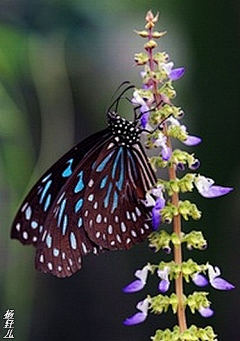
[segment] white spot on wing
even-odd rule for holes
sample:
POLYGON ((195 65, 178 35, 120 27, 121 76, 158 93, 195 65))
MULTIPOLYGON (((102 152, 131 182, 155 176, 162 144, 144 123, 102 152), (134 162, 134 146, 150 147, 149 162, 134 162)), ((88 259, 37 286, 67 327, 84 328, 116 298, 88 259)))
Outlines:
POLYGON ((108 228, 108 234, 112 234, 113 233, 113 229, 112 225, 109 225, 108 228))
POLYGON ((30 220, 32 214, 32 210, 30 206, 29 205, 25 212, 25 216, 26 220, 30 220))
POLYGON ((124 234, 126 232, 127 228, 124 222, 121 222, 121 230, 124 234))
POLYGON ((24 211, 28 205, 28 203, 25 203, 21 210, 23 213, 24 211))
POLYGON ((135 207, 136 214, 140 217, 141 216, 141 212, 138 207, 135 207))
POLYGON ((114 143, 111 142, 108 146, 107 149, 112 149, 110 148, 114 147, 114 143))
POLYGON ((129 220, 131 220, 131 217, 129 211, 126 211, 126 218, 129 220))
POLYGON ((51 262, 48 262, 47 266, 50 271, 53 270, 53 266, 51 262))
POLYGON ((74 232, 71 232, 70 237, 70 241, 72 249, 76 250, 77 248, 77 242, 76 237, 74 232))
POLYGON ((137 235, 135 231, 133 230, 131 230, 131 234, 133 237, 137 237, 137 235))
POLYGON ((102 219, 102 215, 100 214, 99 213, 96 217, 96 221, 97 223, 101 223, 102 219))
POLYGON ((55 248, 53 250, 53 254, 56 258, 59 254, 59 249, 55 248))
POLYGON ((25 231, 22 233, 23 239, 27 240, 28 238, 28 233, 25 231))
POLYGON ((82 249, 84 254, 88 253, 87 252, 87 248, 84 242, 82 242, 82 249))
POLYGON ((17 223, 15 227, 18 232, 19 232, 21 227, 20 223, 17 223))
POLYGON ((118 235, 117 233, 116 238, 119 243, 123 243, 122 242, 121 238, 119 234, 118 235))
POLYGON ((144 226, 147 231, 149 228, 150 228, 148 224, 144 223, 144 226))
POLYGON ((36 229, 38 227, 38 223, 36 221, 32 221, 31 223, 31 227, 34 229, 36 229))
POLYGON ((94 183, 93 179, 90 179, 88 183, 88 187, 92 188, 91 187, 95 184, 94 183))
POLYGON ((137 218, 135 213, 133 211, 132 214, 132 219, 135 223, 137 220, 137 218))
POLYGON ((91 202, 94 200, 94 194, 90 194, 88 197, 88 201, 91 202))

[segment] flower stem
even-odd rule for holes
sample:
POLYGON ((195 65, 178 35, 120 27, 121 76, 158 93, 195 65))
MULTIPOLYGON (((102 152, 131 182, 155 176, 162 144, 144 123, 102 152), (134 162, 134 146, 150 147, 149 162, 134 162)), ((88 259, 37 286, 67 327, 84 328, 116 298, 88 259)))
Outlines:
MULTIPOLYGON (((183 284, 183 277, 181 272, 175 280, 175 288, 176 294, 178 298, 178 307, 177 311, 178 321, 179 327, 181 332, 184 332, 187 328, 186 316, 185 311, 184 301, 183 284)), ((157 106, 158 111, 162 105, 161 100, 161 96, 158 90, 158 83, 156 80, 152 79, 153 92, 157 106)), ((181 237, 181 217, 179 213, 178 215, 174 216, 173 221, 173 230, 180 239, 181 237)), ((174 260, 176 264, 182 265, 182 249, 181 245, 179 246, 174 246, 174 260)), ((147 49, 149 60, 149 66, 150 70, 154 72, 154 67, 153 52, 151 48, 147 49)), ((176 180, 176 171, 174 166, 168 168, 169 180, 176 180)), ((177 192, 172 193, 172 204, 178 207, 179 203, 179 196, 177 192)), ((172 151, 172 147, 170 139, 167 133, 167 128, 165 123, 163 123, 163 132, 167 138, 167 144, 172 151)), ((148 30, 148 41, 152 40, 152 26, 148 30)))
MULTIPOLYGON (((178 311, 177 309, 178 322, 180 329, 181 332, 183 332, 187 329, 187 325, 185 311, 184 302, 183 297, 184 299, 183 288, 183 277, 181 272, 178 277, 175 280, 175 286, 176 294, 178 298, 178 311)), ((173 217, 173 229, 179 238, 181 237, 181 217, 179 214, 173 217)), ((175 263, 181 265, 182 263, 182 249, 181 244, 178 246, 174 246, 174 259, 175 263)), ((178 193, 174 192, 172 195, 172 204, 174 204, 177 208, 179 201, 179 197, 178 193)), ((175 167, 170 167, 168 170, 170 180, 176 179, 176 172, 174 168, 175 167)))

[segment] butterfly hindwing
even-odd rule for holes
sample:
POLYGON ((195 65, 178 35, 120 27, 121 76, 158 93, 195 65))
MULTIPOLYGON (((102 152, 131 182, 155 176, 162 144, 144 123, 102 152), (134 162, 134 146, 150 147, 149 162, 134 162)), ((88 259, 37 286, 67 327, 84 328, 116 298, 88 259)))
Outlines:
POLYGON ((140 147, 128 148, 125 146, 119 146, 111 142, 104 146, 96 161, 95 166, 90 175, 90 181, 92 181, 92 187, 86 187, 84 205, 84 225, 90 239, 95 243, 103 247, 111 250, 122 249, 128 249, 135 244, 141 242, 151 231, 151 219, 149 210, 143 203, 146 191, 154 185, 155 177, 152 171, 149 172, 145 169, 150 167, 144 154, 140 163, 138 160, 142 150, 140 147))

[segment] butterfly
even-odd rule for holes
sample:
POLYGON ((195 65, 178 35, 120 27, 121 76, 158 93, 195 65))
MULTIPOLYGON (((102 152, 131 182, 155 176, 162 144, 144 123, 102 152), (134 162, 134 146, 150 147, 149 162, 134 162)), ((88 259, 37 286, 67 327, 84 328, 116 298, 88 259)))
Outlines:
MULTIPOLYGON (((130 121, 119 116, 116 110, 111 110, 112 105, 107 112, 107 128, 90 136, 75 146, 57 161, 37 182, 26 197, 19 209, 12 225, 11 238, 17 239, 23 244, 31 244, 36 247, 35 268, 45 273, 50 273, 58 277, 69 277, 81 268, 82 257, 89 253, 98 254, 110 250, 125 250, 142 241, 152 232, 151 221, 151 210, 144 204, 145 194, 156 184, 156 178, 140 141, 142 131, 140 123, 140 115, 135 115, 134 120, 130 121)), ((116 108, 123 93, 118 98, 116 108)))

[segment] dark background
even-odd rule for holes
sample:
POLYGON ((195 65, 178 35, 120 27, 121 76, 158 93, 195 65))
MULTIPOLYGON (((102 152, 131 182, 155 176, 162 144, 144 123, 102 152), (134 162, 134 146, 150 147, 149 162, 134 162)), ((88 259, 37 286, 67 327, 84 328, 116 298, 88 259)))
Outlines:
MULTIPOLYGON (((134 270, 147 262, 162 259, 162 254, 154 255, 149 252, 145 243, 127 252, 115 252, 98 256, 89 256, 84 259, 83 269, 71 278, 62 280, 36 272, 34 268, 34 250, 9 239, 11 222, 24 194, 44 171, 76 142, 106 126, 105 111, 116 88, 122 81, 129 80, 140 87, 139 69, 134 67, 133 54, 142 50, 144 40, 134 34, 133 29, 143 29, 146 10, 161 11, 159 30, 168 30, 168 35, 162 39, 160 49, 167 50, 177 66, 186 66, 186 75, 176 86, 178 93, 175 104, 181 106, 186 113, 184 120, 191 133, 203 137, 203 143, 194 149, 201 162, 200 173, 215 179, 218 184, 235 187, 235 191, 225 197, 209 200, 193 195, 204 214, 201 222, 184 224, 186 229, 202 229, 209 242, 209 248, 204 253, 195 251, 185 255, 201 262, 209 261, 220 266, 224 277, 236 285, 235 291, 227 292, 211 291, 210 299, 216 315, 209 320, 189 315, 189 322, 200 326, 213 325, 221 341, 240 340, 239 295, 239 244, 240 240, 239 225, 239 90, 240 86, 239 57, 240 10, 238 0, 212 0, 112 1, 72 0, 68 1, 52 0, 1 0, 0 5, 0 226, 0 320, 7 309, 15 309, 15 339, 21 341, 69 341, 139 341, 148 340, 157 328, 171 327, 176 323, 169 313, 158 316, 151 315, 144 324, 133 327, 123 327, 122 320, 136 312, 134 305, 148 293, 155 295, 157 282, 151 279, 147 289, 140 293, 128 296, 122 293, 121 288, 132 280, 134 270)), ((1 336, 5 335, 2 319, 1 336)))

